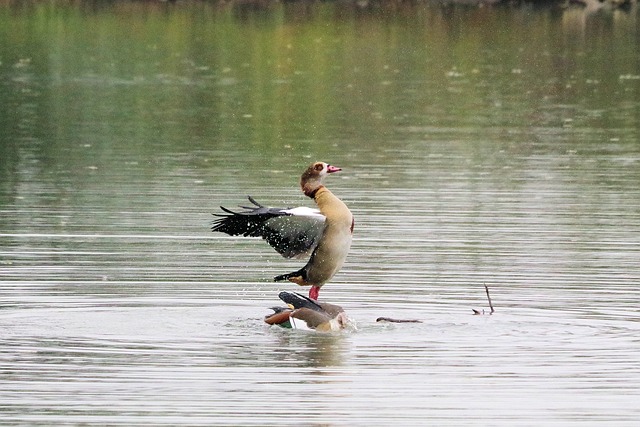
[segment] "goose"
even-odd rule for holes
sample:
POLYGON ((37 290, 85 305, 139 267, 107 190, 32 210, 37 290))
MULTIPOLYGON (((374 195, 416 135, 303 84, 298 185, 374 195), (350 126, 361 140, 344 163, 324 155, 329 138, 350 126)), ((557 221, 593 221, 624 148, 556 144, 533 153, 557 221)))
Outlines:
POLYGON ((212 231, 225 233, 232 236, 240 236, 261 237, 280 254, 287 258, 303 258, 310 255, 308 262, 300 269, 293 272, 276 276, 273 281, 288 280, 301 286, 310 286, 309 299, 318 300, 320 288, 340 270, 350 249, 354 225, 353 215, 345 204, 323 185, 327 175, 343 170, 324 162, 314 162, 304 171, 300 179, 300 186, 303 193, 316 202, 317 209, 308 207, 278 208, 264 206, 248 195, 248 200, 254 206, 239 206, 244 210, 236 212, 221 206, 223 214, 213 214, 218 218, 212 222, 212 231))
POLYGON ((305 330, 315 330, 321 332, 337 331, 346 327, 349 321, 342 307, 329 303, 316 301, 297 293, 283 291, 279 293, 279 297, 283 302, 287 303, 288 307, 273 307, 274 314, 270 314, 265 317, 265 322, 270 325, 277 325, 285 328, 305 330))

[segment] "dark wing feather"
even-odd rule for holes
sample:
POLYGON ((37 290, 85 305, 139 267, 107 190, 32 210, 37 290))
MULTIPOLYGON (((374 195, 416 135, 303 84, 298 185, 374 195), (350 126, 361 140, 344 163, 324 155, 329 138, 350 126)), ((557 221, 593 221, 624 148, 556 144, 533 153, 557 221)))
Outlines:
POLYGON ((339 313, 344 312, 344 309, 340 306, 324 302, 316 301, 301 294, 291 292, 283 291, 277 296, 284 302, 291 305, 295 309, 299 309, 304 308, 320 312, 332 318, 336 317, 339 313))
POLYGON ((212 224, 212 231, 225 233, 234 236, 240 235, 250 237, 262 237, 279 253, 284 257, 291 258, 309 254, 317 245, 324 227, 324 218, 318 214, 308 215, 296 215, 297 210, 288 208, 273 208, 263 206, 249 196, 249 201, 255 206, 241 206, 243 211, 235 212, 221 206, 223 214, 213 214, 218 217, 212 224))
POLYGON ((314 248, 318 245, 324 226, 324 222, 314 218, 291 215, 292 216, 280 216, 266 221, 263 228, 253 235, 262 237, 280 254, 287 258, 303 257, 309 255, 314 248))
POLYGON ((294 309, 307 308, 316 311, 322 312, 323 310, 319 304, 313 300, 301 294, 291 292, 281 291, 278 296, 282 301, 294 307, 294 309))
POLYGON ((282 209, 269 208, 261 205, 249 196, 249 200, 255 205, 254 207, 240 206, 245 211, 235 212, 220 205, 221 210, 226 214, 212 214, 220 219, 213 220, 212 227, 212 231, 222 232, 234 236, 240 235, 245 236, 256 236, 259 230, 267 220, 281 215, 282 209))

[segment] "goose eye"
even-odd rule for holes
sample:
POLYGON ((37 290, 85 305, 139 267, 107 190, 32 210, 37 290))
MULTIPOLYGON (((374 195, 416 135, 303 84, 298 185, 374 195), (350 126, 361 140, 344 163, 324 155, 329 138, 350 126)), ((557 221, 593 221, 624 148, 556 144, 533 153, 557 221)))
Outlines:
POLYGON ((317 171, 322 171, 324 169, 324 165, 321 163, 317 163, 314 168, 317 171))

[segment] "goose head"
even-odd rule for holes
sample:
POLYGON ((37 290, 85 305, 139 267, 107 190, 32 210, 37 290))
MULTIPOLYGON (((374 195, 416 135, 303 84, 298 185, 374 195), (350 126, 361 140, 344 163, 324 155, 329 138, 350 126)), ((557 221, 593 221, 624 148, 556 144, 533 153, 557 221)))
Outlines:
POLYGON ((315 162, 309 166, 301 176, 300 184, 303 192, 309 197, 314 197, 316 191, 323 186, 324 180, 329 174, 341 171, 343 169, 328 164, 324 162, 315 162))

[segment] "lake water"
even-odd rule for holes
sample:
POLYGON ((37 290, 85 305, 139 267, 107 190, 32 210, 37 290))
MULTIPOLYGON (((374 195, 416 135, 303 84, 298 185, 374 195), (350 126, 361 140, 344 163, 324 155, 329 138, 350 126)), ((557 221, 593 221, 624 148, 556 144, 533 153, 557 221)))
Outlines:
POLYGON ((525 425, 637 425, 640 411, 640 40, 637 8, 625 11, 515 7, 448 7, 388 3, 359 8, 343 2, 216 5, 205 2, 70 2, 0 2, 0 416, 0 425, 525 425), (356 219, 353 247, 343 270, 322 290, 321 299, 343 305, 355 325, 342 333, 320 334, 270 328, 261 321, 282 289, 307 291, 270 278, 300 267, 304 261, 282 259, 262 241, 210 233, 211 212, 243 203, 247 194, 271 206, 309 205, 296 186, 301 171, 313 160, 323 160, 344 168, 326 184, 351 207, 356 219), (474 317, 472 308, 489 310, 484 285, 489 287, 496 313, 474 317), (413 324, 376 324, 379 316, 422 320, 413 324))

